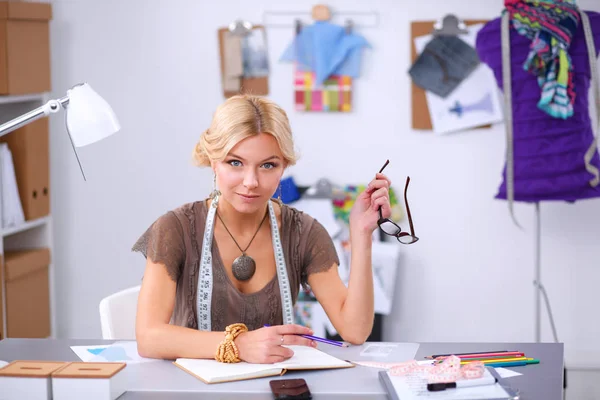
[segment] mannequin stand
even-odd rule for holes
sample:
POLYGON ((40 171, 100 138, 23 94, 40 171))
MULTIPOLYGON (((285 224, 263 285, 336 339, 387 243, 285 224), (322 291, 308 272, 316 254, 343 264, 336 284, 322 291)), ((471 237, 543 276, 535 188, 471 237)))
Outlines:
MULTIPOLYGON (((535 256, 534 279, 533 283, 535 287, 534 297, 535 317, 535 341, 539 343, 541 340, 541 298, 543 294, 552 330, 554 341, 558 344, 558 339, 550 304, 546 291, 541 281, 541 219, 540 206, 539 202, 535 202, 535 256)), ((563 373, 563 388, 566 389, 567 385, 567 371, 565 365, 563 373)))

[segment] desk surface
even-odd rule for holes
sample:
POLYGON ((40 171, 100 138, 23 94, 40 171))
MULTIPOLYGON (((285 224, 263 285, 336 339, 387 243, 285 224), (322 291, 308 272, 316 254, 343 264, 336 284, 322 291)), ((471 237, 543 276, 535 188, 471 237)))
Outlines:
MULTIPOLYGON (((128 365, 123 371, 128 376, 128 392, 118 400, 147 399, 196 399, 199 392, 203 393, 202 399, 241 399, 245 400, 272 399, 269 383, 272 378, 266 378, 227 383, 208 385, 166 361, 161 361, 128 365)), ((525 352, 527 356, 540 359, 540 364, 510 368, 524 375, 507 379, 512 387, 520 391, 522 399, 563 400, 563 367, 564 349, 563 344, 543 343, 421 343, 416 356, 417 361, 432 354, 474 352, 501 349, 515 349, 525 352)), ((386 394, 378 378, 379 369, 357 366, 347 369, 321 371, 289 372, 283 377, 292 378, 304 378, 307 382, 315 400, 324 399, 387 399, 386 394)), ((114 341, 92 340, 6 339, 0 341, 0 359, 8 362, 19 359, 30 360, 81 361, 69 347, 75 345, 95 345, 109 343, 114 341)), ((396 361, 393 353, 386 357, 360 357, 365 345, 346 348, 341 348, 325 345, 318 345, 320 349, 342 359, 354 361, 363 361, 368 360, 389 362, 396 361)))

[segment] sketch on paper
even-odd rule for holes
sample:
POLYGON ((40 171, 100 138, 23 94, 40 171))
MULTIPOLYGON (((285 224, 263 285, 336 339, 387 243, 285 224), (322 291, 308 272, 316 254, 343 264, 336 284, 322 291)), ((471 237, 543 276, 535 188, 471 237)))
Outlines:
POLYGON ((136 363, 156 361, 158 359, 153 359, 141 357, 137 351, 137 345, 136 341, 118 341, 112 344, 108 345, 76 346, 71 346, 72 351, 84 362, 117 362, 136 363))
MULTIPOLYGON (((478 67, 449 95, 445 99, 430 92, 426 91, 426 99, 430 114, 433 130, 437 134, 444 134, 501 122, 504 118, 500 100, 500 93, 492 70, 485 63, 480 63, 478 67)), ((475 24, 467 27, 469 34, 461 35, 461 39, 470 45, 475 46, 476 37, 483 24, 475 24)), ((421 53, 429 41, 433 39, 432 35, 416 37, 414 41, 417 52, 421 53)))
POLYGON ((468 103, 463 105, 459 100, 456 101, 454 106, 449 109, 449 113, 455 113, 460 119, 464 113, 477 112, 485 112, 491 114, 494 110, 493 104, 491 98, 491 94, 488 92, 478 101, 474 103, 468 103))

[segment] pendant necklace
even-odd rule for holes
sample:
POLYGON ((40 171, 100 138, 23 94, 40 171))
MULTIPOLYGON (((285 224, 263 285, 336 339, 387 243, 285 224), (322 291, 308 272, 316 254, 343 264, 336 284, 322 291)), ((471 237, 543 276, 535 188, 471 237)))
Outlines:
POLYGON ((250 279, 254 275, 256 268, 256 264, 253 258, 247 255, 246 251, 250 246, 265 220, 267 216, 266 212, 254 235, 245 249, 242 249, 226 226, 219 213, 217 211, 217 216, 232 239, 236 245, 242 253, 242 254, 235 259, 232 264, 232 272, 235 278, 240 281, 246 281, 250 279))

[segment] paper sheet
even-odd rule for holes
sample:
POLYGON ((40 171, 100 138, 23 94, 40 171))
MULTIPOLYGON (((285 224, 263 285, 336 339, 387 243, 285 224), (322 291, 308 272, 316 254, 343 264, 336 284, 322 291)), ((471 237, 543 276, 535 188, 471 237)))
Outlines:
POLYGON ((496 368, 495 369, 497 373, 498 373, 501 378, 509 378, 522 375, 521 373, 515 371, 500 367, 496 368))
POLYGON ((359 354, 362 356, 370 356, 383 357, 387 357, 394 352, 394 351, 399 345, 394 343, 390 343, 382 344, 377 343, 375 344, 370 344, 359 354))
MULTIPOLYGON (((430 114, 433 130, 438 135, 500 122, 504 119, 503 111, 500 101, 500 93, 492 70, 482 62, 453 92, 448 95, 445 99, 430 92, 426 92, 426 99, 430 114)), ((459 37, 474 48, 478 30, 482 28, 484 24, 478 24, 467 27, 469 33, 459 37)), ((414 40, 416 51, 420 54, 428 43, 433 37, 432 35, 418 36, 414 40)))
POLYGON ((381 357, 387 357, 392 355, 395 363, 399 363, 411 360, 413 360, 419 348, 419 343, 398 343, 380 342, 378 343, 373 343, 367 344, 360 354, 361 357, 373 357, 377 359, 378 362, 381 357))
POLYGON ((119 341, 109 345, 75 346, 71 346, 72 349, 83 362, 124 362, 133 364, 136 363, 158 361, 160 360, 141 357, 137 351, 137 343, 134 341, 119 341))
POLYGON ((95 356, 110 346, 108 345, 91 345, 87 346, 71 346, 71 349, 82 361, 87 362, 91 361, 95 356))
MULTIPOLYGON (((431 392, 427 390, 427 379, 420 374, 413 374, 405 376, 392 376, 386 372, 388 375, 398 398, 405 400, 437 399, 444 400, 475 400, 498 399, 509 398, 508 393, 498 384, 448 390, 437 392, 431 392)), ((486 370, 484 376, 491 376, 490 372, 486 370)))

